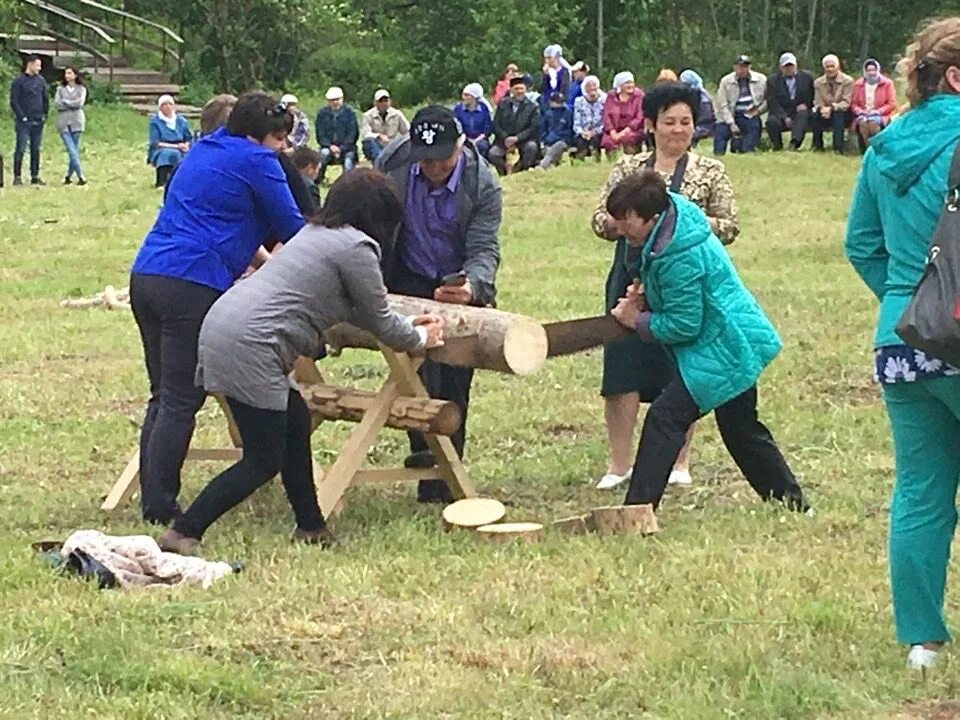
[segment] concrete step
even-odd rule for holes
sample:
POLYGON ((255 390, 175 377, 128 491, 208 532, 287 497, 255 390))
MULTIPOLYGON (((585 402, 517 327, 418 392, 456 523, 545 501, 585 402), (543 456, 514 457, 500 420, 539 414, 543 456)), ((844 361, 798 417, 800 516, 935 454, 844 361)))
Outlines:
MULTIPOLYGON (((136 84, 166 85, 171 83, 170 76, 166 73, 146 69, 125 67, 121 68, 114 67, 113 72, 114 82, 136 84)), ((110 68, 101 66, 98 70, 93 67, 81 67, 81 72, 84 76, 105 79, 110 77, 110 68)))
POLYGON ((147 95, 156 96, 164 94, 177 95, 180 91, 182 86, 175 84, 149 83, 144 84, 130 83, 126 83, 121 80, 120 83, 121 94, 126 97, 128 96, 147 95))

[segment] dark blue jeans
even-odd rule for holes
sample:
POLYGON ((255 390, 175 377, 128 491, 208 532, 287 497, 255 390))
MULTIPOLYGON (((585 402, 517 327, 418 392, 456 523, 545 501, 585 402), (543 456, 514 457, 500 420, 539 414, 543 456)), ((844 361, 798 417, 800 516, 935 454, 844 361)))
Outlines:
POLYGON ((30 167, 31 179, 39 179, 40 169, 40 159, 41 147, 44 124, 42 120, 32 120, 28 121, 16 120, 16 143, 14 157, 14 173, 15 179, 21 178, 23 161, 28 143, 30 147, 30 167))
POLYGON ((841 154, 845 151, 846 129, 849 123, 849 115, 847 111, 834 111, 829 118, 822 118, 818 110, 811 114, 811 120, 813 139, 813 149, 821 152, 824 148, 823 134, 827 131, 832 132, 832 147, 834 152, 841 154))
POLYGON ((725 155, 729 143, 731 153, 750 153, 755 151, 759 143, 762 127, 759 117, 748 117, 742 113, 736 113, 735 118, 735 123, 740 132, 739 137, 734 135, 731 129, 726 123, 717 122, 714 131, 714 155, 725 155))
POLYGON ((364 156, 371 162, 375 162, 382 151, 384 147, 377 138, 370 138, 362 140, 362 151, 364 156))

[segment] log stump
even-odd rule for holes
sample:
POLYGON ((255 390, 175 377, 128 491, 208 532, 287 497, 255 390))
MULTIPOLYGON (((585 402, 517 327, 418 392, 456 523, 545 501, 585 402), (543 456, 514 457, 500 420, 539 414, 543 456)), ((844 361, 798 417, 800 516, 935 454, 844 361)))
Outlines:
POLYGON ((442 513, 445 529, 449 531, 460 529, 474 529, 484 526, 499 523, 506 514, 506 507, 498 500, 487 498, 469 498, 458 501, 446 506, 442 513))
POLYGON ((658 532, 658 523, 651 504, 637 505, 616 506, 596 508, 591 511, 592 524, 596 532, 601 535, 650 535, 658 532))
POLYGON ((577 535, 582 535, 590 533, 593 529, 592 514, 587 514, 574 516, 557 520, 551 523, 550 527, 555 530, 568 534, 577 535))
POLYGON ((479 527, 476 531, 477 537, 485 541, 495 543, 509 543, 515 541, 525 544, 530 544, 538 542, 542 539, 543 531, 543 524, 531 522, 519 522, 517 523, 508 523, 492 524, 479 527))

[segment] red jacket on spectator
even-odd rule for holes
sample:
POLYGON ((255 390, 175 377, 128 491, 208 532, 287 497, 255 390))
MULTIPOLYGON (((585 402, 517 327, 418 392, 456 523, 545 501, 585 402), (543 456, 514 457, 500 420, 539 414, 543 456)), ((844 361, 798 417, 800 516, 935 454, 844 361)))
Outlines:
POLYGON ((510 86, 508 78, 504 77, 497 81, 494 90, 492 100, 495 108, 503 98, 507 96, 510 86))
MULTIPOLYGON (((888 124, 893 114, 897 110, 896 91, 895 86, 892 80, 881 74, 875 90, 874 104, 875 108, 872 112, 879 114, 882 118, 884 125, 888 124)), ((851 121, 855 124, 858 117, 869 114, 866 104, 865 78, 858 78, 854 84, 851 105, 851 121)))
POLYGON ((628 97, 626 101, 622 101, 615 90, 608 93, 603 112, 603 128, 602 147, 607 150, 613 150, 623 146, 631 146, 636 149, 643 137, 644 116, 642 110, 642 102, 645 94, 638 88, 628 97), (618 142, 611 137, 611 132, 625 130, 629 130, 618 142))

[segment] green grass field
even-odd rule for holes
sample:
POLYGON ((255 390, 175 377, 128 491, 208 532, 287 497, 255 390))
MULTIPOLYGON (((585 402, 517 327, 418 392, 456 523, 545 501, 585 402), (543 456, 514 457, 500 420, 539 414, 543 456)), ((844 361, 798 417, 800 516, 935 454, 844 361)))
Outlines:
MULTIPOLYGON (((857 160, 806 154, 728 158, 739 202, 743 232, 731 251, 741 273, 783 335, 786 349, 761 379, 761 410, 817 508, 815 518, 797 517, 756 501, 722 448, 712 420, 704 421, 695 446, 693 489, 668 492, 655 538, 552 537, 537 547, 492 547, 441 531, 438 508, 417 506, 410 486, 352 490, 334 526, 344 546, 331 554, 289 543, 292 520, 279 484, 269 486, 210 530, 205 556, 246 562, 245 572, 206 591, 102 592, 83 582, 56 577, 32 556, 29 542, 92 526, 117 534, 145 532, 134 504, 107 518, 97 509, 135 444, 146 388, 136 328, 128 312, 61 310, 60 299, 126 284, 130 262, 159 205, 150 170, 143 164, 144 121, 126 110, 92 108, 84 157, 90 186, 59 188, 66 157, 53 131, 45 139, 45 189, 6 189, 0 201, 0 718, 653 718, 712 719, 957 717, 945 702, 960 693, 960 677, 948 662, 926 684, 907 674, 892 632, 885 559, 886 506, 893 475, 887 424, 871 374, 870 345, 875 305, 843 259, 841 237, 857 160)), ((605 462, 598 352, 550 362, 541 373, 522 379, 481 372, 476 380, 468 449, 470 471, 481 492, 509 502, 511 519, 552 519, 621 499, 591 489, 605 462)), ((610 165, 590 165, 506 179, 500 306, 548 321, 598 312, 612 248, 589 232, 589 216, 610 165)), ((373 384, 383 369, 376 355, 354 351, 323 367, 335 382, 373 384)), ((223 422, 211 403, 198 419, 197 445, 224 443, 223 422)), ((349 427, 327 425, 315 435, 315 454, 327 464, 349 427)), ((186 470, 184 498, 189 500, 220 466, 193 464, 186 470)), ((375 451, 374 462, 397 462, 405 449, 402 435, 391 434, 375 451)), ((956 588, 948 597, 948 613, 959 618, 956 588)), ((0 137, 12 144, 10 124, 1 125, 0 137)))

